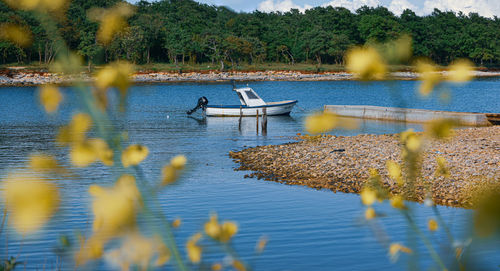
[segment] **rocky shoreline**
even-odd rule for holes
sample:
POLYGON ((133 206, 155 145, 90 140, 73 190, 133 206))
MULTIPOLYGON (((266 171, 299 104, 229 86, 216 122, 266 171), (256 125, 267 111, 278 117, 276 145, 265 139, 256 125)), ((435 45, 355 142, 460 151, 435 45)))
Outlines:
MULTIPOLYGON (((139 72, 133 75, 133 81, 137 84, 164 83, 169 82, 221 82, 233 80, 240 81, 325 81, 352 80, 356 79, 350 73, 344 72, 328 72, 312 73, 296 71, 268 71, 228 72, 208 71, 206 72, 186 72, 182 73, 174 72, 139 72)), ((76 76, 67 76, 46 72, 27 71, 20 69, 5 69, 0 71, 0 86, 33 86, 45 84, 59 84, 64 85, 71 84, 76 78, 76 76)), ((393 72, 390 77, 396 80, 414 80, 418 78, 418 74, 413 72, 393 72)), ((500 72, 496 71, 475 71, 475 77, 489 77, 500 76, 500 72)), ((82 73, 78 79, 88 82, 93 81, 89 73, 82 73)))
MULTIPOLYGON (((254 171, 246 176, 293 185, 303 185, 318 189, 329 189, 335 192, 359 193, 369 176, 369 168, 377 169, 382 178, 383 185, 394 194, 401 193, 400 188, 388 175, 386 164, 387 159, 401 163, 400 153, 401 147, 398 134, 378 135, 364 134, 350 137, 333 136, 314 137, 297 142, 281 145, 261 146, 230 153, 230 157, 241 166, 235 170, 254 171)), ((423 201, 426 196, 426 187, 430 187, 435 204, 459 207, 470 208, 474 206, 476 193, 487 185, 500 183, 500 126, 493 127, 457 129, 453 138, 443 141, 433 140, 428 142, 423 153, 422 175, 416 186, 417 201, 423 201), (450 174, 447 178, 435 174, 437 166, 436 159, 439 155, 446 159, 450 174)))

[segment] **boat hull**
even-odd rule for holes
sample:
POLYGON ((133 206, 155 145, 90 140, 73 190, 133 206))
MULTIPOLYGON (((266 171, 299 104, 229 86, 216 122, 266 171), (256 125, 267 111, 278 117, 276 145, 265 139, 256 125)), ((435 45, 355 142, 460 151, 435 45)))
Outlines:
POLYGON ((294 101, 276 102, 261 106, 240 106, 236 105, 232 106, 218 106, 208 105, 205 110, 206 116, 240 116, 240 114, 243 116, 256 116, 257 114, 262 115, 265 107, 267 116, 285 115, 289 115, 291 111, 297 102, 296 100, 294 101))

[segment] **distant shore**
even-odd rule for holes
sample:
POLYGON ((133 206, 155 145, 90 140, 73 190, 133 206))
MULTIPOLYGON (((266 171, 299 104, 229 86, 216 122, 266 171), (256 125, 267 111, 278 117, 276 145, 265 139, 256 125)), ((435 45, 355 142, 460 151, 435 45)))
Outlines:
MULTIPOLYGON (((326 81, 355 80, 352 74, 345 72, 319 72, 297 71, 281 71, 271 70, 269 71, 229 71, 225 72, 213 71, 179 72, 138 72, 133 75, 133 81, 137 84, 148 84, 174 82, 223 82, 232 80, 239 81, 326 81)), ((0 86, 34 86, 46 84, 56 84, 67 85, 74 81, 76 77, 40 71, 32 71, 20 69, 4 69, 0 71, 0 86)), ((388 79, 399 80, 413 80, 418 79, 418 74, 413 72, 405 71, 391 73, 388 79)), ((475 77, 491 77, 500 76, 500 71, 475 71, 475 77)), ((87 82, 93 81, 89 73, 82 73, 79 78, 87 82)))
MULTIPOLYGON (((401 194, 401 189, 394 180, 389 179, 385 161, 391 160, 401 163, 401 148, 398 134, 380 135, 363 134, 355 136, 327 136, 316 138, 306 138, 301 141, 282 145, 260 146, 230 153, 230 157, 240 164, 239 170, 247 170, 252 171, 245 177, 256 177, 292 185, 301 185, 319 189, 329 189, 335 192, 358 193, 369 178, 369 168, 377 169, 386 188, 394 194, 401 194)), ((475 201, 475 196, 478 190, 486 188, 488 183, 500 181, 500 125, 491 127, 459 129, 455 130, 455 136, 446 141, 433 141, 426 145, 422 158, 422 176, 417 183, 414 191, 421 203, 429 190, 435 204, 468 208, 473 208, 475 201), (449 169, 449 177, 435 176, 436 160, 438 156, 445 158, 449 169)))

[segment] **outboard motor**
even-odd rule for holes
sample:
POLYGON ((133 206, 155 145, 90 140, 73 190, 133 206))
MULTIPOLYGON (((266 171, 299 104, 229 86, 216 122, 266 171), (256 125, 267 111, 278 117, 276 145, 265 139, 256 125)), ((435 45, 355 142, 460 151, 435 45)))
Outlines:
POLYGON ((192 109, 188 111, 187 112, 188 115, 190 115, 196 111, 200 108, 202 108, 202 110, 205 110, 208 103, 208 99, 204 96, 198 99, 198 102, 196 106, 192 109))

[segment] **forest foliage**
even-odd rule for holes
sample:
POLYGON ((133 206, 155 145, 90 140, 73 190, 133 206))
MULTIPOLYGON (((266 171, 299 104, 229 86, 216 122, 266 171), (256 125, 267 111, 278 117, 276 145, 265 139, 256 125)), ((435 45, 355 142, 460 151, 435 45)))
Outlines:
MULTIPOLYGON (((345 64, 344 55, 349 48, 355 45, 383 43, 407 34, 413 41, 413 55, 429 57, 438 64, 447 64, 458 58, 468 58, 478 65, 493 67, 500 65, 500 19, 483 17, 475 13, 467 14, 441 11, 436 9, 428 16, 419 16, 410 10, 406 10, 398 17, 384 7, 362 7, 353 13, 347 9, 339 7, 318 7, 301 12, 295 9, 285 12, 264 13, 257 11, 250 13, 236 12, 226 7, 203 4, 190 0, 163 0, 156 2, 141 1, 133 5, 135 12, 127 19, 128 27, 106 45, 96 39, 99 21, 93 19, 96 7, 110 8, 122 0, 73 0, 67 7, 66 13, 60 12, 57 30, 71 49, 83 57, 89 65, 108 63, 121 58, 138 64, 151 63, 210 63, 219 65, 220 69, 246 64, 277 62, 291 64, 299 63, 324 64, 345 64)), ((26 48, 0 40, 0 63, 27 63, 32 62, 51 63, 57 53, 61 50, 29 12, 10 9, 5 3, 0 2, 0 24, 11 23, 20 24, 32 31, 32 44, 26 48)))

